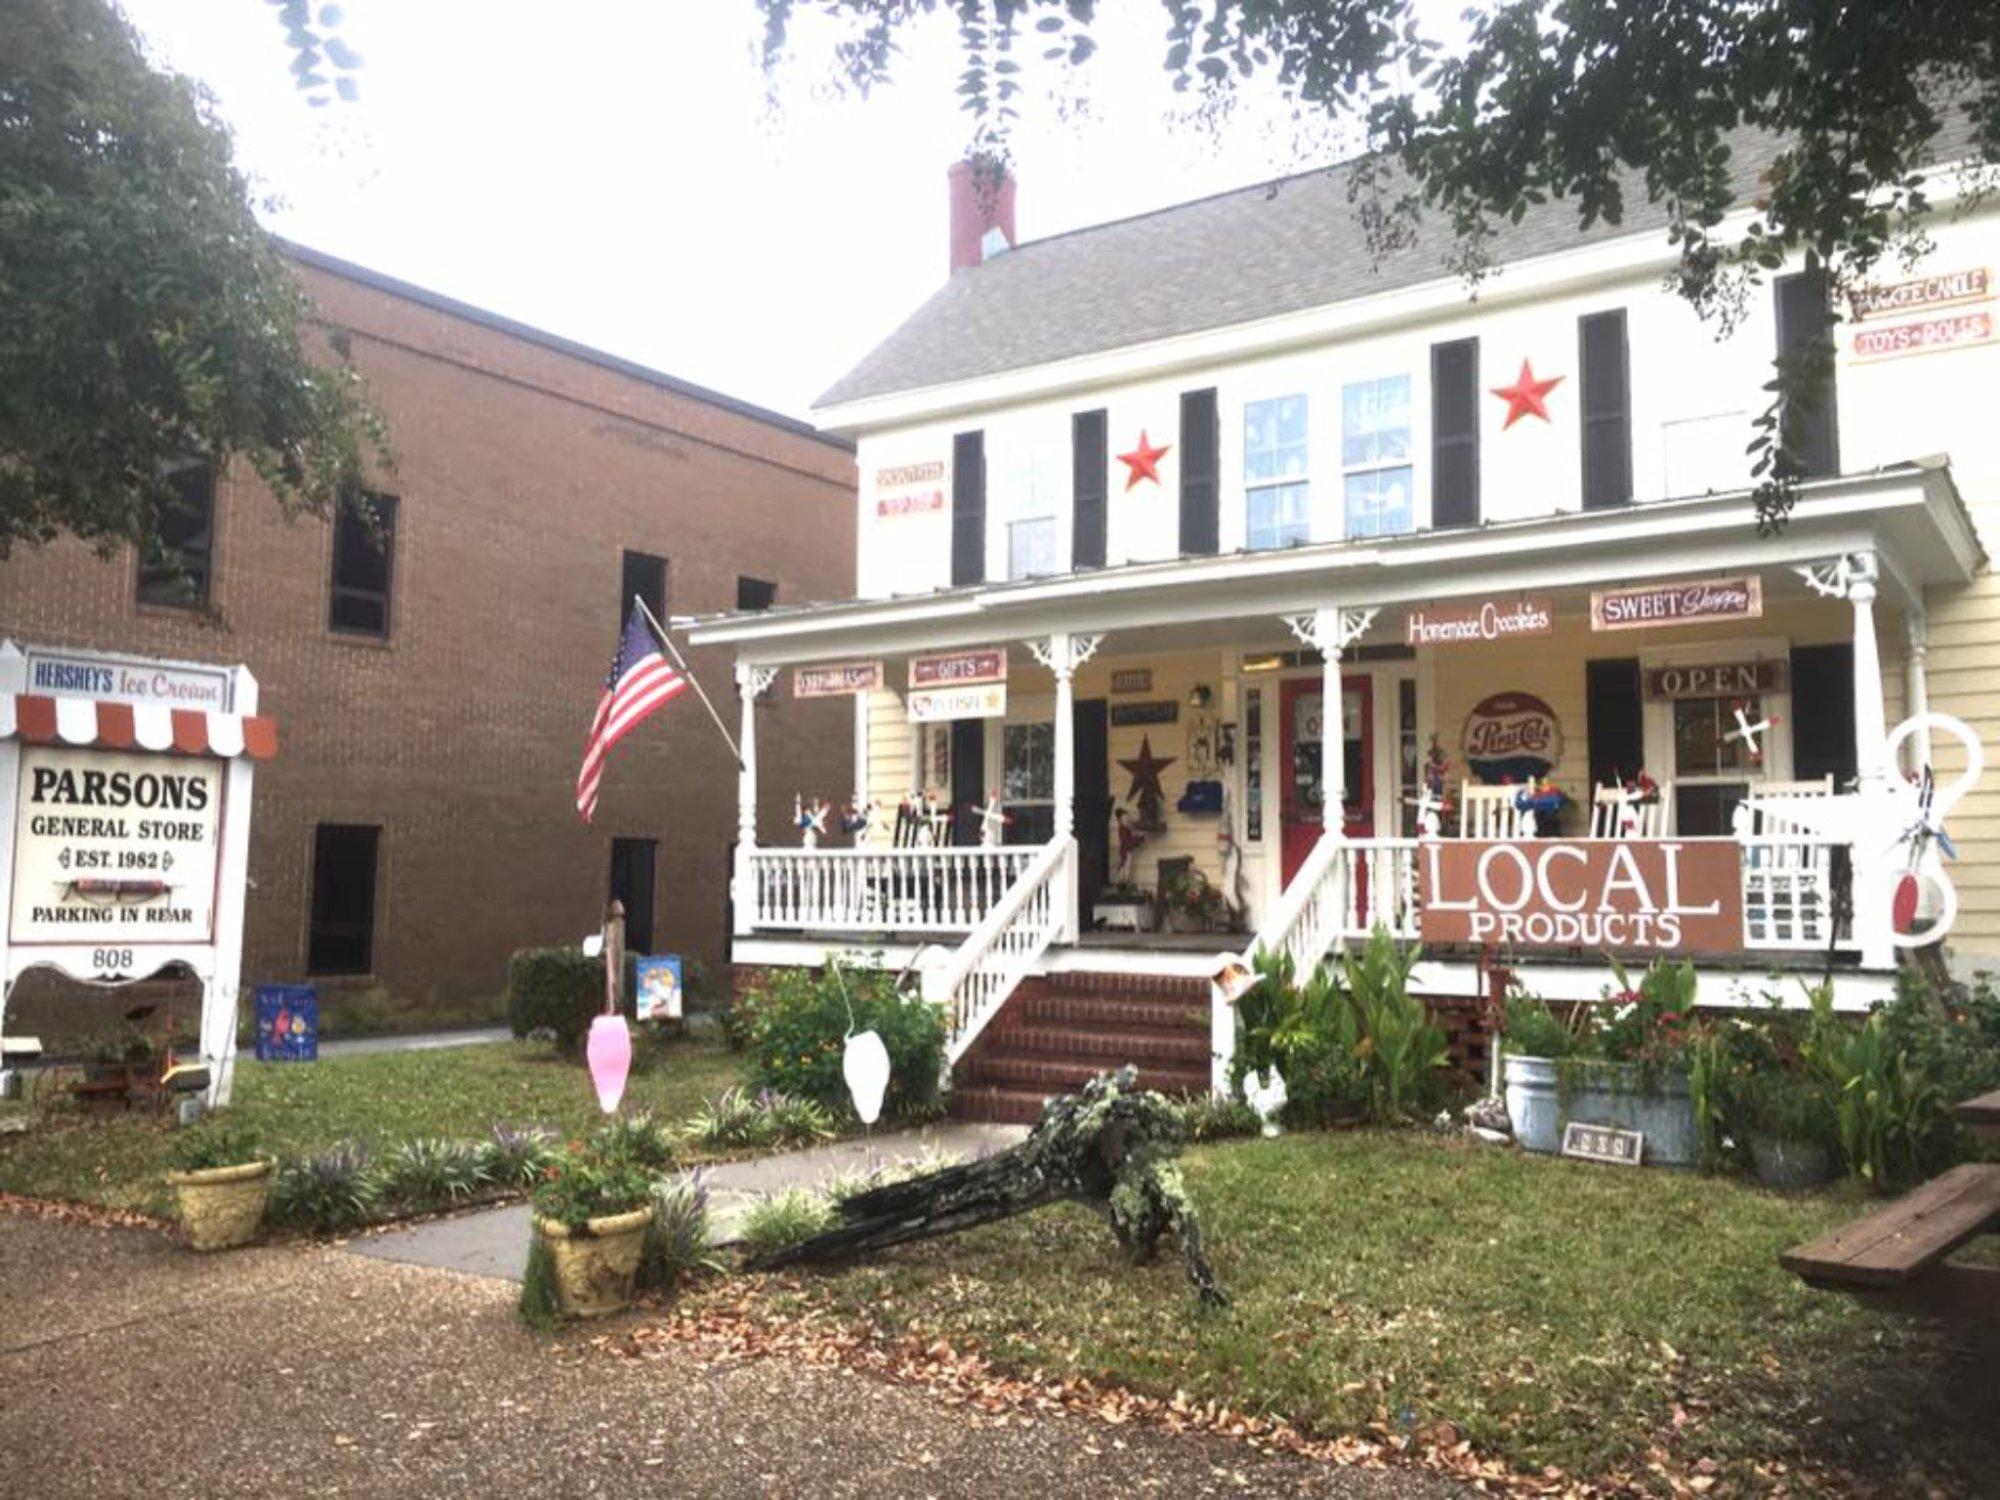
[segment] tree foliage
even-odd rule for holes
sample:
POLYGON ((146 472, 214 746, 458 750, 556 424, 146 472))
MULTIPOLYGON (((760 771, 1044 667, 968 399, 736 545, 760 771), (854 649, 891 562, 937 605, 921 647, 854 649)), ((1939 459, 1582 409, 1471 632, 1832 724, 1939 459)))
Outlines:
MULTIPOLYGON (((1663 209, 1677 261, 1669 282, 1700 314, 1726 331, 1741 315, 1749 291, 1780 266, 1805 260, 1823 268, 1836 294, 1850 294, 1886 257, 1914 258, 1926 248, 1925 228, 1947 195, 1962 206, 1987 192, 2000 151, 2000 7, 1987 0, 1929 0, 1923 5, 1846 5, 1810 0, 1512 0, 1479 8, 1464 44, 1447 52, 1425 29, 1413 0, 1160 0, 1167 22, 1163 63, 1175 84, 1222 110, 1248 80, 1273 79, 1298 119, 1329 116, 1363 130, 1371 151, 1351 164, 1351 193, 1380 254, 1405 246, 1426 212, 1449 224, 1452 267, 1474 281, 1488 269, 1497 226, 1550 199, 1574 203, 1580 227, 1621 221, 1637 201, 1663 209), (1777 142, 1770 164, 1748 184, 1739 152, 1759 135, 1777 142), (1957 160, 1973 169, 1940 195, 1934 169, 1957 160)), ((1003 157, 1036 65, 1068 77, 1091 59, 1094 0, 762 0, 767 67, 784 57, 798 12, 820 14, 839 30, 833 62, 842 80, 864 92, 891 77, 899 33, 935 14, 955 18, 964 55, 959 84, 978 152, 1003 157)), ((1801 466, 1786 446, 1783 410, 1819 400, 1831 364, 1823 354, 1778 364, 1752 447, 1762 524, 1781 522, 1801 466)))
POLYGON ((307 352, 311 307, 274 241, 255 222, 245 181, 231 163, 231 139, 198 86, 148 66, 135 33, 108 0, 10 0, 0 11, 0 555, 71 532, 106 551, 127 540, 149 546, 158 510, 174 500, 167 469, 192 457, 246 459, 286 510, 323 511, 361 476, 364 458, 387 459, 383 435, 336 338, 334 363, 320 363, 307 352))

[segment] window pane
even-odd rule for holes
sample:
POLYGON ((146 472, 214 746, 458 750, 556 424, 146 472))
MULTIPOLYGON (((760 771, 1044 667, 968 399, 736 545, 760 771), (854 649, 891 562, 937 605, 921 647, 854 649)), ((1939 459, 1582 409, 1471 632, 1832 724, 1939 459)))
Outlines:
POLYGON ((1246 496, 1246 544, 1252 551, 1303 544, 1310 539, 1310 516, 1309 487, 1303 483, 1250 489, 1246 496))
POLYGON ((1411 455, 1411 382, 1407 374, 1348 385, 1343 389, 1343 430, 1342 461, 1345 466, 1402 462, 1411 455))
POLYGON ((1004 724, 1002 731, 1002 800, 1008 802, 1052 800, 1054 793, 1054 728, 1050 723, 1004 724))
POLYGON ((1677 700, 1674 705, 1675 773, 1680 776, 1725 774, 1756 770, 1746 738, 1732 736, 1736 731, 1735 709, 1741 708, 1747 721, 1754 725, 1763 719, 1761 699, 1694 698, 1677 700))
POLYGON ((1056 571, 1056 521, 1052 516, 1012 522, 1008 524, 1008 576, 1013 579, 1053 575, 1056 571))
POLYGON ((1406 533, 1413 529, 1412 470, 1406 466, 1351 475, 1345 480, 1345 535, 1349 537, 1368 537, 1406 533))
POLYGON ((1307 401, 1303 394, 1245 404, 1244 472, 1246 481, 1253 483, 1303 478, 1308 474, 1307 401))
POLYGON ((137 598, 142 603, 186 607, 204 605, 209 597, 213 546, 214 482, 213 470, 204 460, 178 466, 169 477, 175 497, 163 506, 156 517, 157 541, 142 560, 138 571, 137 598))
POLYGON ((390 586, 392 579, 397 503, 393 497, 368 495, 343 501, 337 509, 334 524, 330 624, 335 630, 382 636, 388 635, 390 586))
POLYGON ((771 608, 776 603, 777 587, 775 582, 747 576, 739 576, 737 582, 737 609, 743 611, 762 611, 771 608))
POLYGON ((374 826, 321 824, 316 828, 307 969, 314 974, 369 973, 372 967, 372 943, 379 828, 374 826))

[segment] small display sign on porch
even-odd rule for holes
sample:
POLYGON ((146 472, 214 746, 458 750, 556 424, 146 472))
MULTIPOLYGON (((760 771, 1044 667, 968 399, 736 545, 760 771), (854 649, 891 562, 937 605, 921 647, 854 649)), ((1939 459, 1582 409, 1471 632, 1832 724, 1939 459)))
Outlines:
POLYGON ((884 670, 881 661, 866 661, 795 667, 793 677, 793 697, 799 699, 850 696, 880 689, 884 684, 884 670))
POLYGON ((1420 933, 1425 944, 1504 945, 1521 948, 1606 950, 1647 954, 1739 952, 1744 946, 1740 846, 1732 839, 1642 840, 1536 840, 1427 840, 1419 845, 1420 933))
POLYGON ((920 724, 959 720, 1003 717, 1006 711, 1006 688, 1004 682, 911 690, 907 697, 907 715, 910 723, 920 724))
POLYGON ((1474 642, 1490 642, 1518 637, 1546 635, 1553 630, 1553 607, 1548 599, 1536 597, 1524 597, 1508 600, 1472 600, 1410 610, 1406 613, 1406 646, 1417 646, 1474 642))
POLYGON ((1761 580, 1755 574, 1735 577, 1647 584, 1592 591, 1591 600, 1591 627, 1596 632, 1761 618, 1762 612, 1761 580))
POLYGON ((1112 704, 1109 713, 1109 722, 1114 727, 1161 725, 1175 723, 1178 718, 1178 702, 1171 699, 1112 704))
POLYGON ((1758 695, 1786 690, 1787 663, 1778 659, 1728 662, 1697 662, 1651 667, 1644 673, 1645 697, 1655 700, 1758 695))
POLYGON ((908 684, 911 689, 957 687, 975 684, 1004 682, 1007 676, 1008 655, 1005 647, 990 647, 923 655, 910 658, 908 666, 908 684))

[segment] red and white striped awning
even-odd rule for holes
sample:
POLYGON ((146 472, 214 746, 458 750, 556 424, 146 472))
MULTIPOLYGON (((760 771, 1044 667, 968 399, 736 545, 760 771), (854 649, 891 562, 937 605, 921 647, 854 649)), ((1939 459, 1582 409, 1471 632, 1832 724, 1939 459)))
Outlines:
POLYGON ((117 703, 86 698, 0 693, 0 740, 17 737, 26 743, 133 749, 228 758, 244 755, 256 760, 268 760, 276 754, 278 736, 274 718, 217 711, 178 709, 163 705, 117 703))

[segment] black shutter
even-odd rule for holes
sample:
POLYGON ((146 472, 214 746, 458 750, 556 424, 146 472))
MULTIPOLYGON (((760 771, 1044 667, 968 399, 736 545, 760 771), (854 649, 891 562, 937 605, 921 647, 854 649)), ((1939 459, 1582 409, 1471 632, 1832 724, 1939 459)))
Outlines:
POLYGON ((1474 526, 1480 519, 1479 412, 1478 383, 1479 347, 1476 337, 1432 345, 1431 354, 1432 416, 1432 527, 1474 526))
MULTIPOLYGON (((1808 354, 1815 344, 1830 348, 1832 340, 1832 320, 1825 275, 1819 268, 1778 278, 1774 289, 1778 356, 1795 361, 1808 354)), ((1786 407, 1781 428, 1784 446, 1800 464, 1803 478, 1823 477, 1839 474, 1836 389, 1833 363, 1829 357, 1824 366, 1825 386, 1815 407, 1786 407)))
POLYGON ((1072 568, 1103 567, 1106 558, 1108 441, 1107 413, 1103 410, 1075 413, 1072 423, 1073 471, 1073 507, 1072 568))
POLYGON ((1586 510, 1622 506, 1632 499, 1632 461, 1628 349, 1625 311, 1621 309, 1579 318, 1583 506, 1586 510))
POLYGON ((986 489, 983 431, 957 434, 954 439, 951 583, 956 585, 981 583, 985 579, 986 539, 985 511, 986 489))
POLYGON ((951 782, 951 831, 953 844, 976 844, 979 830, 977 811, 987 800, 988 789, 985 783, 985 721, 981 719, 952 720, 950 728, 951 782))
MULTIPOLYGON (((1636 658, 1595 659, 1586 662, 1586 723, 1590 777, 1593 788, 1620 778, 1629 779, 1645 766, 1640 664, 1636 658)), ((1671 768, 1653 768, 1654 775, 1665 777, 1671 768)))
POLYGON ((1180 441, 1181 445, 1179 550, 1181 554, 1215 554, 1219 549, 1219 418, 1215 389, 1183 393, 1180 405, 1180 441))
POLYGON ((1793 648, 1790 659, 1792 702, 1794 776, 1804 780, 1832 774, 1838 789, 1856 776, 1853 650, 1850 642, 1793 648))

